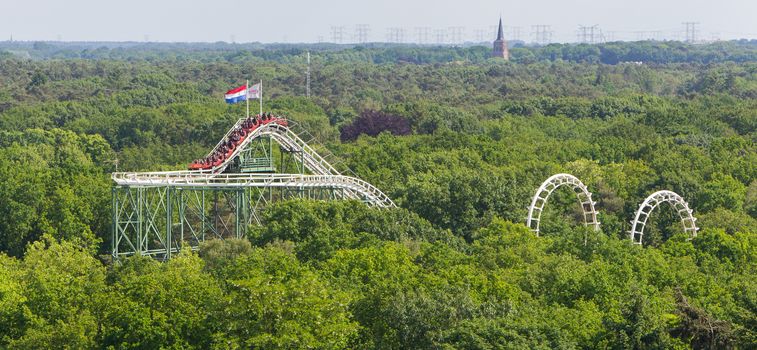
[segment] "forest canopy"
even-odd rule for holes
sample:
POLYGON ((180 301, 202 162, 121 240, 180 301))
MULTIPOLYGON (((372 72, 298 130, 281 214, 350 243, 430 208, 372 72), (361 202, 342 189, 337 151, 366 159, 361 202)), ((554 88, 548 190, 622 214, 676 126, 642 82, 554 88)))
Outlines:
POLYGON ((195 348, 443 349, 598 348, 753 348, 757 342, 757 46, 752 40, 696 45, 671 42, 648 42, 512 47, 512 62, 492 60, 485 47, 428 47, 367 45, 358 47, 243 44, 77 43, 0 42, 0 275, 0 348, 195 348), (262 212, 262 225, 248 227, 246 239, 205 242, 196 253, 187 249, 165 263, 141 256, 111 260, 111 171, 177 170, 207 153, 244 112, 244 105, 225 105, 222 93, 247 79, 264 80, 264 109, 302 124, 360 177, 378 187, 400 207, 381 211, 358 202, 294 200, 276 203, 262 212), (532 195, 546 178, 561 171, 577 176, 594 193, 602 229, 596 232, 582 226, 582 212, 573 192, 561 188, 551 196, 542 216, 539 238, 523 224, 532 195), (631 244, 629 220, 645 197, 665 188, 687 199, 702 230, 690 241, 676 212, 665 205, 654 211, 646 227, 644 246, 631 244), (305 98, 305 50, 311 51, 311 98, 305 98))

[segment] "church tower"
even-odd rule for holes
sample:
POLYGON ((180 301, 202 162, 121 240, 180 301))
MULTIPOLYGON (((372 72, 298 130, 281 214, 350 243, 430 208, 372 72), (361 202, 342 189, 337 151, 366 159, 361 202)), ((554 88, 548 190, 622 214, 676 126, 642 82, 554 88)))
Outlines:
POLYGON ((506 59, 504 60, 509 60, 509 55, 507 43, 504 38, 502 20, 500 16, 497 38, 493 43, 492 57, 500 57, 506 59))

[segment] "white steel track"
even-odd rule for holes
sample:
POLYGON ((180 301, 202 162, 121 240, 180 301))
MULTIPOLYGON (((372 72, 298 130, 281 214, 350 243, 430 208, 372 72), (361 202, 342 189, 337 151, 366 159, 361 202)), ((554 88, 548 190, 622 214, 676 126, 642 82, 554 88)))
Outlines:
MULTIPOLYGON (((239 153, 251 142, 257 138, 263 136, 268 136, 272 138, 282 147, 286 150, 292 152, 302 152, 303 156, 301 160, 307 169, 314 174, 321 175, 339 175, 340 173, 311 147, 296 134, 287 127, 279 124, 274 121, 260 126, 246 136, 242 143, 237 146, 232 154, 224 162, 217 166, 210 169, 202 170, 186 170, 169 172, 173 173, 212 174, 222 173, 239 153)), ((235 129, 239 127, 245 118, 240 118, 208 155, 209 156, 222 144, 235 129)))
POLYGON ((642 244, 643 232, 651 213, 662 203, 668 203, 677 213, 683 226, 685 232, 690 234, 689 240, 695 238, 699 229, 696 225, 696 219, 693 215, 693 211, 685 200, 681 196, 674 192, 666 190, 662 190, 654 193, 648 196, 639 207, 636 212, 634 218, 631 222, 632 227, 629 233, 631 238, 634 243, 640 245, 642 244))
POLYGON ((575 192, 582 209, 585 225, 593 227, 595 231, 599 230, 598 212, 595 208, 596 203, 592 199, 592 194, 582 182, 573 175, 561 173, 552 176, 542 183, 536 192, 529 207, 528 215, 526 224, 538 237, 541 215, 549 197, 553 191, 562 186, 568 186, 575 192))
POLYGON ((357 178, 340 175, 309 175, 287 174, 198 174, 191 172, 123 172, 112 174, 112 178, 118 185, 127 186, 158 187, 208 187, 212 188, 235 187, 256 187, 319 188, 341 189, 357 194, 357 198, 377 207, 396 207, 392 200, 376 187, 367 182, 357 178))
MULTIPOLYGON (((246 136, 244 140, 224 162, 218 166, 208 170, 190 170, 155 172, 121 172, 112 174, 112 178, 119 186, 137 186, 152 187, 171 186, 192 187, 196 186, 213 187, 276 187, 299 188, 326 188, 343 190, 346 197, 350 199, 357 199, 378 207, 396 207, 393 201, 376 187, 367 182, 355 177, 341 175, 335 168, 296 134, 287 127, 273 122, 260 126, 246 136), (290 174, 237 174, 223 173, 229 165, 250 142, 261 136, 269 136, 288 152, 298 152, 302 156, 296 157, 312 175, 290 174)), ((240 126, 244 119, 239 119, 226 135, 225 140, 233 130, 240 126)), ((216 147, 222 145, 223 139, 216 147)))

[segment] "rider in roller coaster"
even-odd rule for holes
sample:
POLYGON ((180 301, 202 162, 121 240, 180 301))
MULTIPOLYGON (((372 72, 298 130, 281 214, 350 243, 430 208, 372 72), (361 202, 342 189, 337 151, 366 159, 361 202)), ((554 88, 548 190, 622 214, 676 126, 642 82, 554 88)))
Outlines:
POLYGON ((261 125, 271 122, 275 122, 286 127, 287 125, 286 119, 278 118, 269 112, 248 117, 242 122, 240 127, 235 128, 230 134, 229 137, 223 140, 218 148, 209 156, 205 158, 193 161, 189 166, 189 170, 204 170, 211 169, 223 163, 226 159, 232 155, 235 150, 251 132, 261 125))

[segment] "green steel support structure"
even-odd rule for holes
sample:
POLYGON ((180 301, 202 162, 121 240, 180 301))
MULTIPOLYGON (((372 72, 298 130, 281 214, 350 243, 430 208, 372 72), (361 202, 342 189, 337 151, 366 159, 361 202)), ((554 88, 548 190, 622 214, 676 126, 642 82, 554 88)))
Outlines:
MULTIPOLYGON (((307 144, 315 139, 307 133, 294 134, 285 123, 264 125, 248 138, 233 157, 218 172, 188 171, 134 173, 115 173, 111 176, 117 184, 112 190, 112 256, 114 260, 131 255, 151 256, 160 259, 168 259, 186 246, 196 251, 202 243, 210 239, 241 238, 246 237, 248 226, 261 224, 261 211, 272 202, 297 198, 320 200, 358 199, 379 207, 394 207, 394 203, 377 188, 355 177, 344 176, 307 144), (307 135, 310 141, 304 142, 299 135, 307 135), (280 147, 273 148, 274 140, 280 147)), ((325 148, 320 148, 327 156, 331 156, 325 148)), ((233 128, 240 126, 241 118, 233 128)))
POLYGON ((164 187, 116 186, 113 190, 112 204, 113 208, 113 258, 137 254, 151 256, 161 259, 168 259, 187 245, 194 250, 199 249, 199 244, 209 239, 245 238, 248 226, 260 224, 260 214, 267 204, 275 201, 298 198, 305 198, 317 200, 332 200, 344 198, 343 189, 327 188, 305 189, 301 188, 275 187, 264 188, 256 187, 213 187, 179 186, 164 187))

